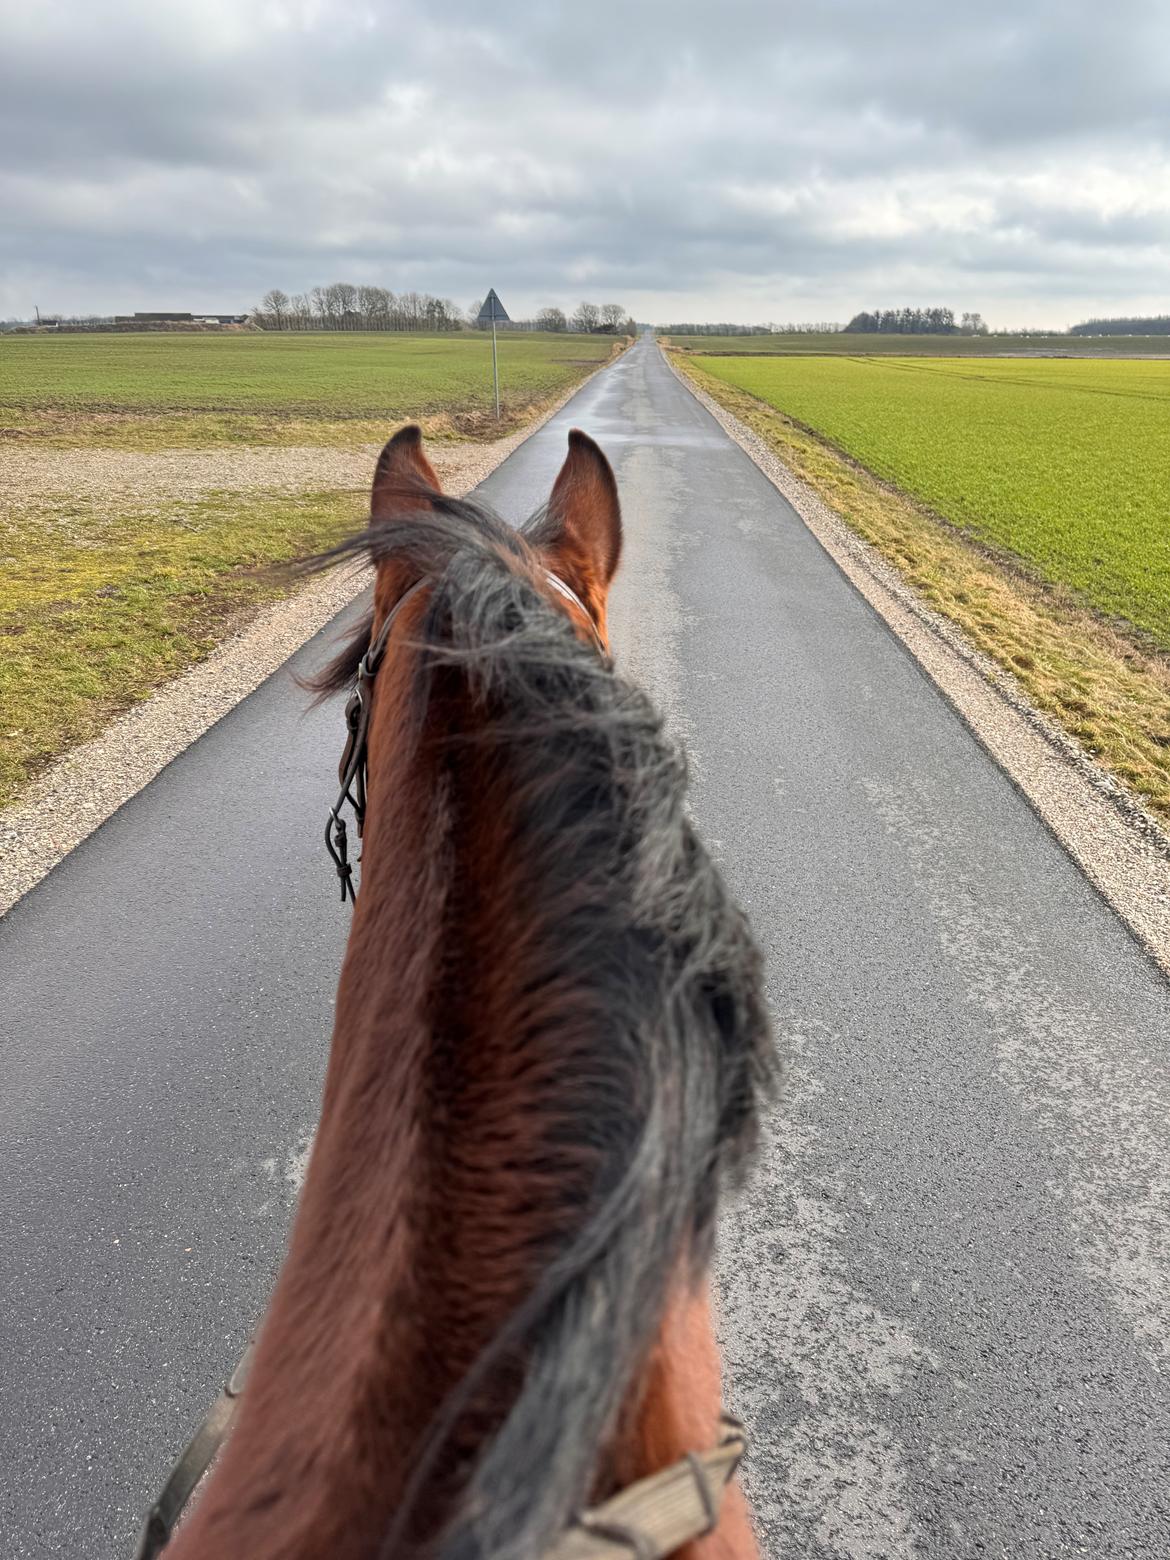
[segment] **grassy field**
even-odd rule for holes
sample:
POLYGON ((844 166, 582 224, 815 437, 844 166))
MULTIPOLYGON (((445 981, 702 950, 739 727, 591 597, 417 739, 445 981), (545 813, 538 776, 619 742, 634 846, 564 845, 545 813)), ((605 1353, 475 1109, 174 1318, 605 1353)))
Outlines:
POLYGON ((707 372, 758 397, 820 434, 875 472, 979 539, 1015 554, 1047 581, 1071 587, 1100 612, 1127 620, 1170 648, 1170 362, 1112 362, 866 359, 709 359, 702 361, 707 372))
POLYGON ((1170 818, 1170 461, 1170 363, 938 361, 682 357, 684 370, 756 430, 850 523, 897 565, 920 591, 1020 680, 1032 697, 1159 811, 1170 818))
MULTIPOLYGON (((409 418, 422 420, 432 435, 493 436, 500 431, 494 417, 490 337, 477 333, 433 335, 315 333, 0 336, 0 441, 26 436, 57 445, 99 444, 130 449, 218 443, 349 442, 359 423, 385 428, 409 418)), ((513 427, 535 407, 557 395, 612 355, 613 337, 504 333, 498 338, 503 424, 513 427)))
POLYGON ((500 357, 504 418, 497 424, 491 405, 490 337, 156 335, 0 337, 0 790, 1 805, 52 757, 101 729, 110 718, 204 655, 252 608, 293 588, 285 563, 321 550, 361 521, 376 446, 406 419, 415 419, 458 460, 457 439, 497 437, 521 426, 544 405, 585 377, 616 350, 612 337, 501 336, 500 357))
POLYGON ((96 733, 118 712, 149 694, 159 683, 205 656, 246 609, 275 598, 289 587, 278 567, 288 559, 313 555, 359 523, 362 499, 354 494, 238 495, 223 491, 160 506, 129 505, 115 509, 85 501, 62 505, 53 512, 0 514, 0 551, 5 582, 0 614, 0 805, 54 755, 96 733))
POLYGON ((838 332, 773 334, 746 336, 676 336, 664 338, 671 346, 698 354, 733 355, 799 355, 816 354, 917 356, 1058 355, 1093 358, 1102 357, 1170 356, 1170 336, 1071 337, 1057 334, 1049 337, 1000 335, 979 337, 882 334, 857 334, 838 332))

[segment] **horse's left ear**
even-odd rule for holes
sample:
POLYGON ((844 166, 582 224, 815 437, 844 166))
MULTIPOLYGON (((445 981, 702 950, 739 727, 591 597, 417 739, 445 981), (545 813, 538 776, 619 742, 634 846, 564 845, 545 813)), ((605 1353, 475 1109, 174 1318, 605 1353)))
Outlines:
POLYGON ((546 540, 549 565, 603 621, 606 595, 620 561, 622 530, 617 484, 609 462, 597 444, 581 430, 574 429, 569 432, 569 453, 554 485, 549 501, 546 540))
POLYGON ((406 513, 416 513, 423 505, 427 491, 441 492, 440 481, 423 450, 421 429, 416 425, 408 425, 396 432, 383 448, 376 466, 371 497, 371 517, 373 521, 387 520, 406 513))

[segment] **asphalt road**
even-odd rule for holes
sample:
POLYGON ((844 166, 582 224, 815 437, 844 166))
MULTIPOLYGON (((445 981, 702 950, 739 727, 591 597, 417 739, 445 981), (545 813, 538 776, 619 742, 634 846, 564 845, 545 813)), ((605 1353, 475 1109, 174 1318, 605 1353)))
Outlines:
MULTIPOLYGON (((599 377, 485 483, 485 495, 513 517, 545 497, 573 423, 592 431, 612 456, 623 495, 628 545, 611 618, 619 657, 654 690, 693 754, 696 816, 749 909, 770 961, 772 999, 793 1070, 751 1194, 725 1221, 721 1265, 723 1324, 734 1401, 755 1432, 749 1480, 769 1555, 842 1560, 920 1556, 1161 1556, 1170 1546, 1170 990, 1004 776, 764 478, 643 343, 599 377)), ((6 917, 0 938, 0 1556, 125 1556, 144 1504, 260 1315, 282 1245, 319 1089, 345 923, 319 839, 341 732, 336 706, 305 715, 305 698, 282 671, 197 742, 6 917)), ((314 641, 291 665, 319 664, 324 646, 314 641)))

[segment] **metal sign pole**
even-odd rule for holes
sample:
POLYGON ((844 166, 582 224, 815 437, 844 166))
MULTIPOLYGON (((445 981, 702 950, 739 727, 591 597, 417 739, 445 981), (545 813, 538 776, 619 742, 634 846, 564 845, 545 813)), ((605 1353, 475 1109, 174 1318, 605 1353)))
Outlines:
POLYGON ((509 323, 509 317, 493 287, 488 293, 477 315, 476 323, 481 328, 490 322, 492 333, 492 351, 493 383, 496 421, 500 421, 500 404, 497 335, 497 322, 509 323))
POLYGON ((500 417, 500 405, 497 348, 496 324, 495 310, 493 306, 492 315, 492 352, 495 407, 495 415, 498 423, 500 417))

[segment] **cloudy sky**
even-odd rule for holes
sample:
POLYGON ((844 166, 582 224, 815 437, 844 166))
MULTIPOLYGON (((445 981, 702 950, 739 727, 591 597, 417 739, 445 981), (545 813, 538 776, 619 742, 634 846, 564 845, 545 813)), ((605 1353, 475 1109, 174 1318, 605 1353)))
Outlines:
POLYGON ((0 317, 41 310, 244 309, 274 285, 292 293, 331 279, 433 291, 466 305, 494 284, 513 315, 584 298, 623 303, 641 319, 843 320, 861 307, 938 303, 982 311, 994 326, 1063 325, 1093 313, 1170 312, 1170 5, 1164 0, 643 0, 473 4, 468 0, 0 0, 0 317))

